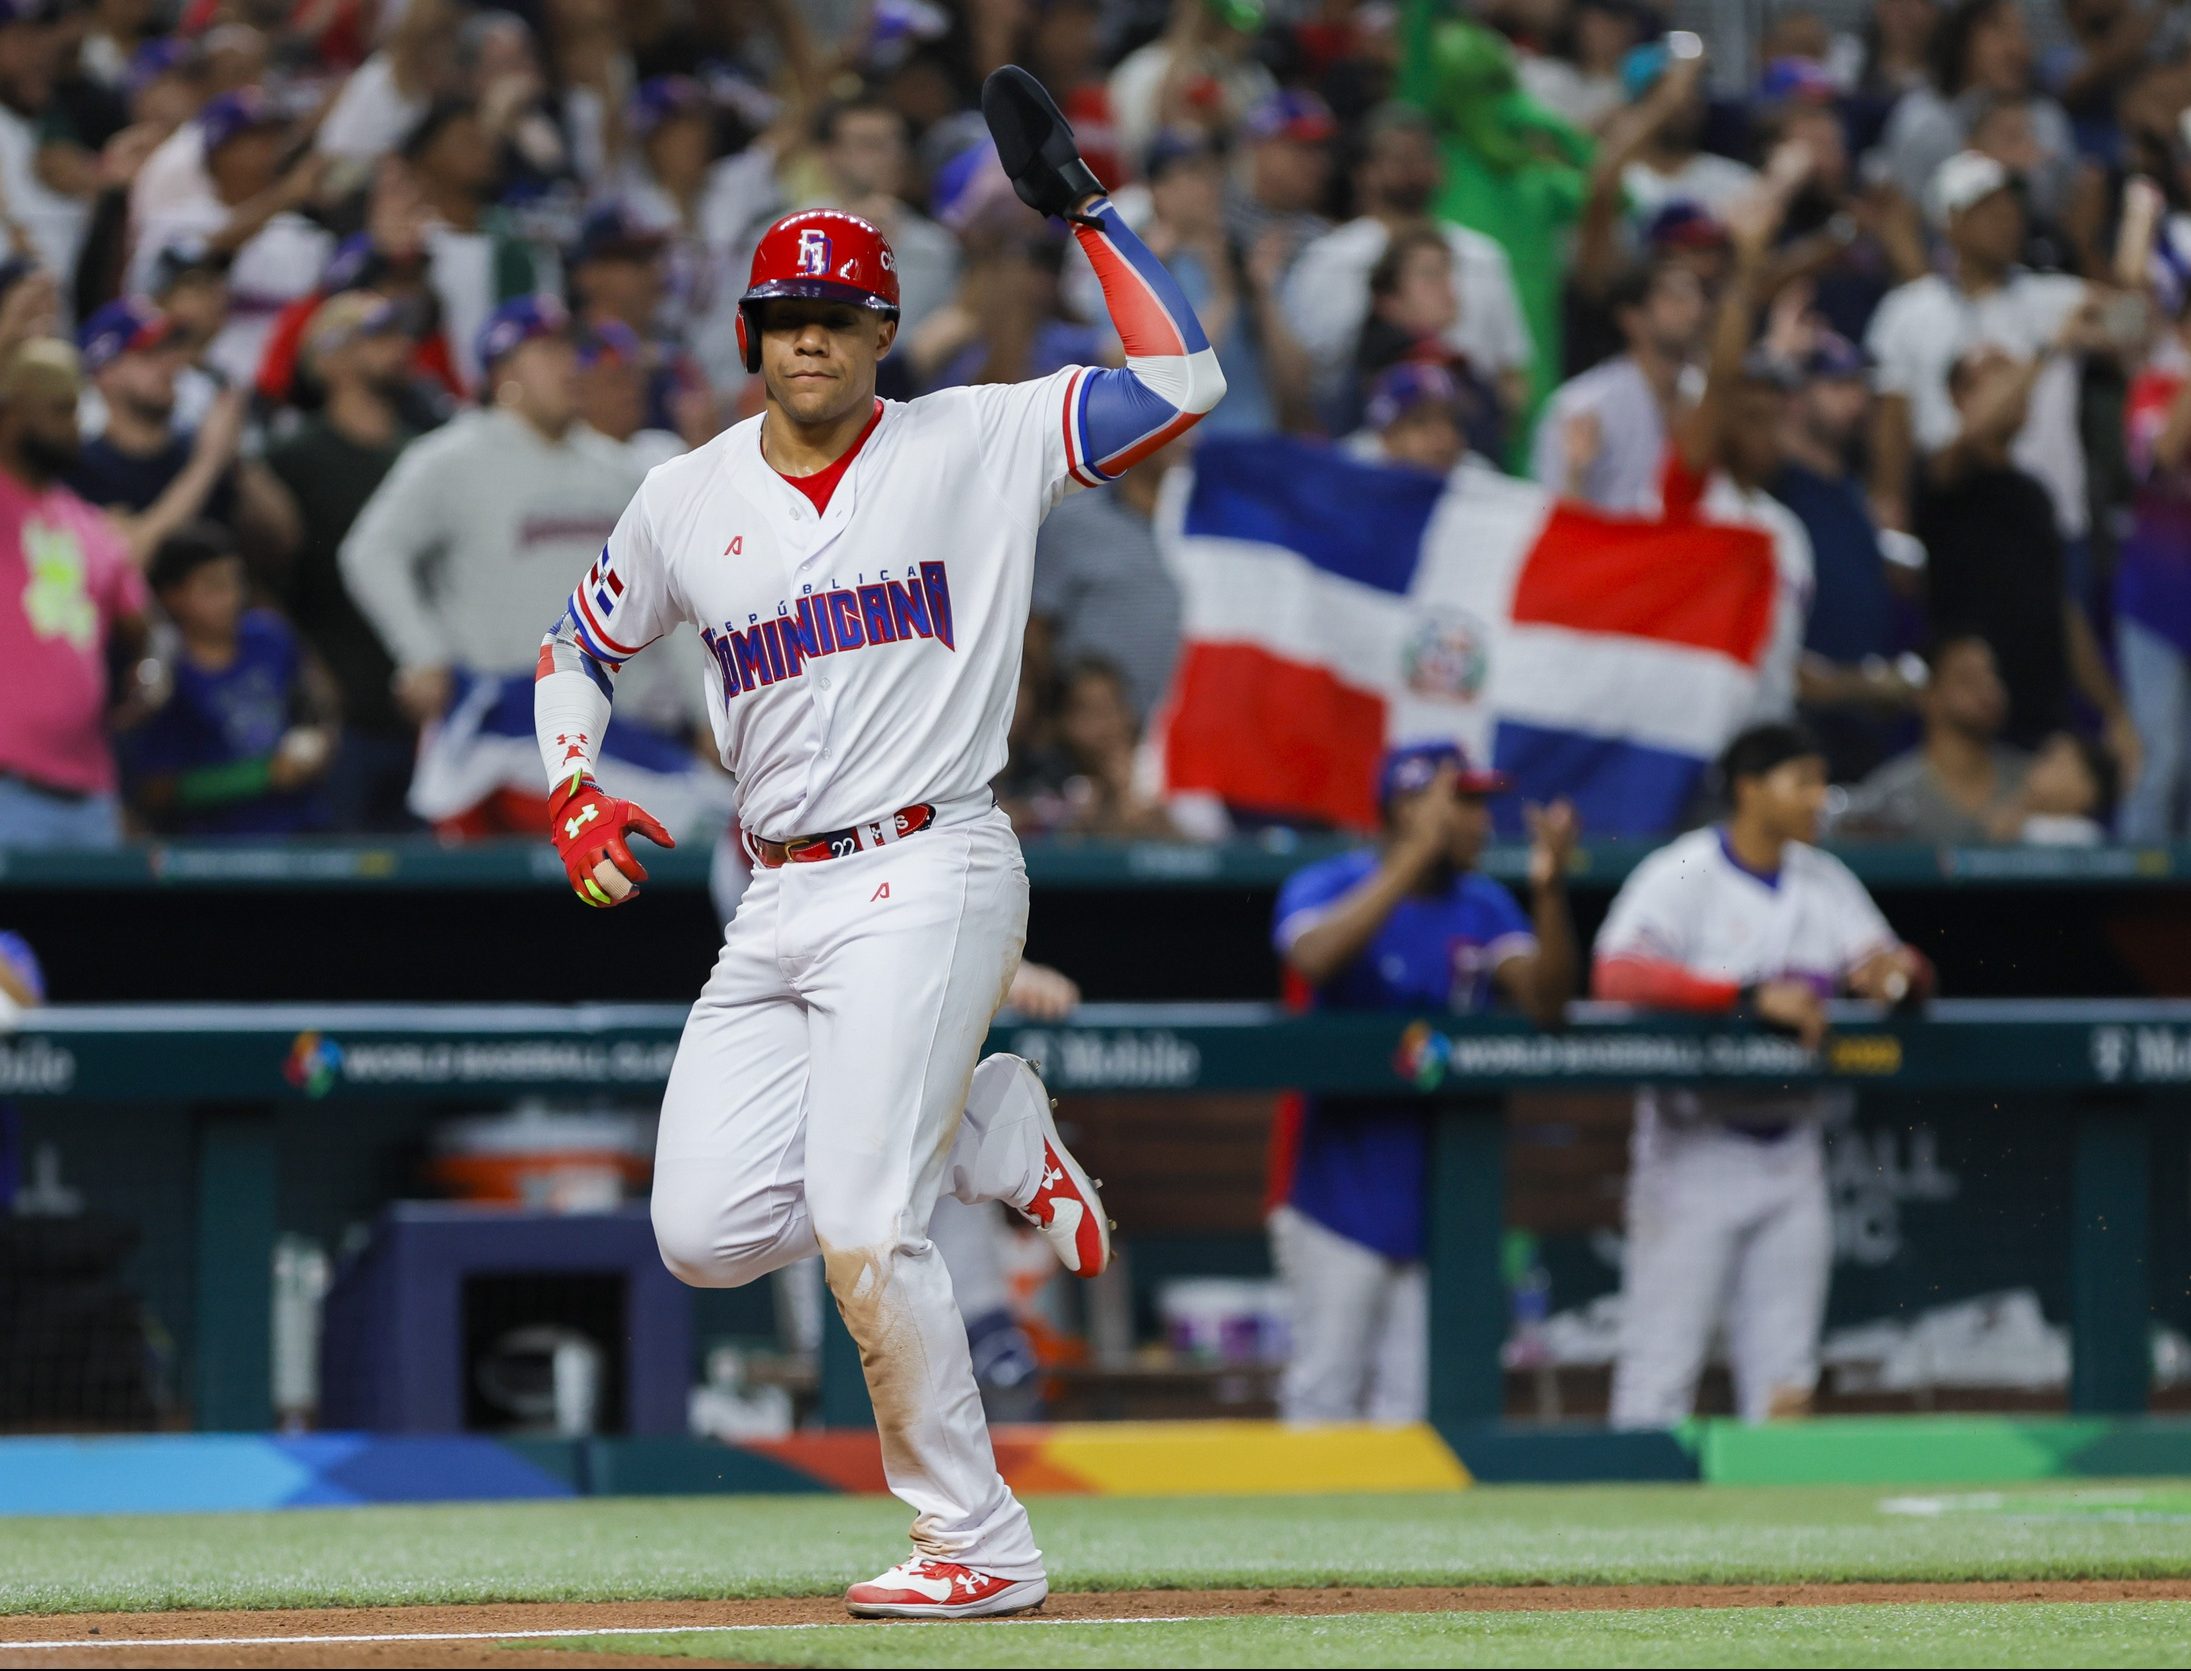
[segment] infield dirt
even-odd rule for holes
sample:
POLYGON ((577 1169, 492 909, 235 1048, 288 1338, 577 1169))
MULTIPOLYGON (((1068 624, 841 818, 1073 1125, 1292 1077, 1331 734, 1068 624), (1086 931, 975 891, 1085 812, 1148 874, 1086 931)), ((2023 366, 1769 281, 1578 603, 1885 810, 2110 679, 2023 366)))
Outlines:
MULTIPOLYGON (((558 1671, 769 1663, 763 1638, 748 1661, 721 1661, 587 1653, 499 1645, 547 1634, 575 1637, 605 1630, 850 1624, 833 1596, 730 1601, 615 1603, 523 1603, 424 1607, 13 1616, 0 1620, 0 1667, 331 1667, 336 1666, 551 1667, 558 1671), (395 1640, 442 1633, 464 1635, 468 1640, 395 1640)), ((1479 1611, 1534 1611, 1932 1603, 2191 1601, 2191 1579, 1770 1585, 1560 1586, 1199 1590, 1054 1594, 1034 1618, 1072 1620, 1479 1611)))

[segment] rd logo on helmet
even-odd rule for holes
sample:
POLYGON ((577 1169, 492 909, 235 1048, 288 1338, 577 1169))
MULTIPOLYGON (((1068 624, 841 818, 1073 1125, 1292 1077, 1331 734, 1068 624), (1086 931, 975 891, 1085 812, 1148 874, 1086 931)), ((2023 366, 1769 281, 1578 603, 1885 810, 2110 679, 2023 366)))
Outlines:
POLYGON ((818 228, 809 227, 800 230, 798 249, 798 271, 804 275, 827 276, 830 268, 831 246, 830 235, 818 228))

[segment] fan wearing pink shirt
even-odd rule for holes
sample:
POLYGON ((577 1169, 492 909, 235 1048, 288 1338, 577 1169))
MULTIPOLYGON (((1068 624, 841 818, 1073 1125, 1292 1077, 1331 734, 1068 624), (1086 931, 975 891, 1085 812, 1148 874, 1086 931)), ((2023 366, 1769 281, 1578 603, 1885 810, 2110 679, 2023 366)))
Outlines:
POLYGON ((75 463, 79 442, 76 413, 82 378, 74 349, 59 341, 39 340, 21 347, 0 370, 0 846, 114 847, 120 839, 115 759, 110 744, 109 666, 142 643, 148 601, 144 581, 107 517, 60 484, 60 477, 75 463))

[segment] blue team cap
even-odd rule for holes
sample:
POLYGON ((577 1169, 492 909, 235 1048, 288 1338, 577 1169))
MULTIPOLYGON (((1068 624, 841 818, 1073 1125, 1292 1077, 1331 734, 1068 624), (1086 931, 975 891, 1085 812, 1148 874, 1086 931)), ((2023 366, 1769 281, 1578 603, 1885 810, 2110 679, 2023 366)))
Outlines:
POLYGON ((1840 90, 1826 66, 1811 60, 1793 57, 1781 57, 1768 63, 1760 80, 1757 97, 1765 103, 1799 102, 1829 105, 1839 97, 1840 90))
POLYGON ((1451 766, 1456 774, 1456 792, 1473 795, 1497 794, 1511 787, 1511 778, 1503 772, 1476 768, 1458 742, 1434 741, 1394 747, 1385 753, 1379 767, 1376 793, 1380 809, 1387 808, 1396 795, 1418 792, 1428 787, 1442 767, 1451 766))
POLYGON ((598 205, 586 213, 569 257, 572 264, 620 256, 643 259, 651 257, 667 244, 669 233, 659 223, 649 220, 625 202, 613 200, 598 205))
POLYGON ((1283 88, 1249 110, 1242 124, 1242 132, 1251 140, 1281 138, 1306 143, 1320 143, 1336 137, 1340 128, 1328 104, 1312 91, 1283 88))
POLYGON ((1653 249, 1682 248, 1710 248, 1728 242, 1726 226, 1704 204, 1688 198, 1672 198, 1661 205, 1645 223, 1642 233, 1643 241, 1653 249))
POLYGON ((194 72, 199 65, 195 45, 177 36, 159 36, 137 47, 130 57, 126 72, 126 89, 132 95, 140 93, 154 81, 165 75, 194 72))
POLYGON ((102 306, 79 329, 78 346, 85 371, 96 372, 126 353, 154 348, 166 340, 172 328, 166 315, 150 301, 141 297, 125 297, 102 306))
POLYGON ((1457 414, 1462 403, 1461 386, 1450 369, 1437 361, 1403 361, 1380 372, 1367 389, 1363 420, 1369 429, 1383 430, 1417 405, 1434 404, 1457 414))
POLYGON ((709 103, 706 91, 696 79, 680 75, 661 75, 642 81, 626 101, 626 125, 634 139, 643 141, 665 124, 682 116, 705 113, 709 103))
POLYGON ((480 365, 487 369, 525 343, 539 338, 567 336, 571 327, 570 315, 561 302, 552 296, 538 295, 515 299, 500 306, 481 329, 474 343, 480 365))
POLYGON ((1851 379, 1865 376, 1873 364, 1867 352, 1859 345, 1831 330, 1822 332, 1804 359, 1803 371, 1810 378, 1851 379))
POLYGON ((638 333, 622 321, 604 320, 588 326, 578 336, 578 351, 581 365, 590 368, 601 364, 620 365, 637 363, 644 357, 644 344, 638 333))
POLYGON ((287 120, 259 88, 244 87, 216 96, 204 106, 198 118, 205 151, 209 155, 243 134, 260 129, 288 126, 287 120))

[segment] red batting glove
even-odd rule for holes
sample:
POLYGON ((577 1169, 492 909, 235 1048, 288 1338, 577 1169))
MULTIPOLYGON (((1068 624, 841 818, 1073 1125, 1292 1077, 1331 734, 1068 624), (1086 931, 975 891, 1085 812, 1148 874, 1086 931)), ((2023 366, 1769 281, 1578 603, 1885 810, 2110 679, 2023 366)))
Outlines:
POLYGON ((676 843, 658 821, 634 803, 607 795, 594 780, 579 770, 560 783, 550 794, 551 838, 566 867, 567 876, 581 901, 602 908, 622 903, 608 894, 593 876, 595 865, 605 857, 636 888, 649 874, 629 850, 626 833, 634 830, 661 846, 672 849, 676 843))

